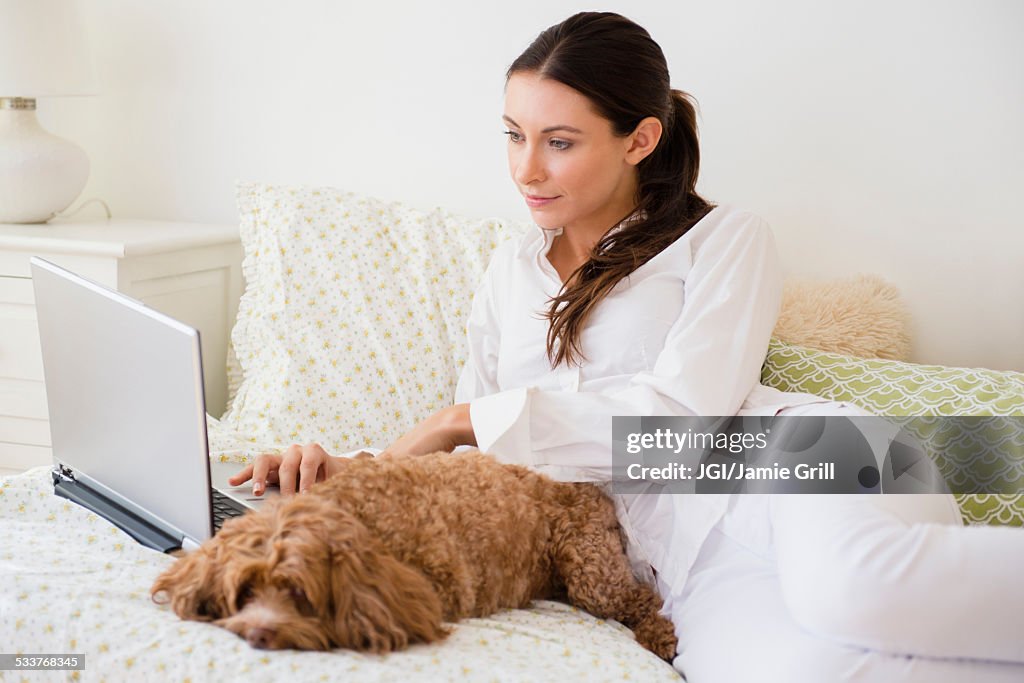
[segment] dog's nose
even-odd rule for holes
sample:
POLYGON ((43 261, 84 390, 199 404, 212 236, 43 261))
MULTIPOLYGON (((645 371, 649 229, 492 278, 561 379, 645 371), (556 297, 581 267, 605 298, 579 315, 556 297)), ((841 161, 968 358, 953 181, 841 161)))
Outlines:
POLYGON ((247 630, 246 639, 250 646, 261 649, 266 649, 270 647, 276 632, 272 629, 261 627, 255 627, 247 630))

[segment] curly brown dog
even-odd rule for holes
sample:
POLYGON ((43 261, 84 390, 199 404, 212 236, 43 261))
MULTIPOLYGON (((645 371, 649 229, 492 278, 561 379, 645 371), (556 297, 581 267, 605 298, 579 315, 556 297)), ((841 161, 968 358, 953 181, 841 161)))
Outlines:
POLYGON ((666 660, 675 655, 676 639, 672 623, 658 614, 662 601, 651 588, 635 579, 626 558, 612 502, 594 485, 559 483, 520 466, 506 465, 477 451, 392 459, 353 458, 341 473, 310 488, 307 493, 270 502, 265 507, 226 522, 220 532, 197 551, 183 557, 156 579, 151 592, 156 602, 170 602, 178 617, 214 623, 243 637, 254 647, 322 650, 339 647, 383 653, 444 638, 448 632, 442 622, 488 615, 501 609, 526 607, 533 599, 560 598, 597 616, 616 620, 633 630, 639 643, 666 660))

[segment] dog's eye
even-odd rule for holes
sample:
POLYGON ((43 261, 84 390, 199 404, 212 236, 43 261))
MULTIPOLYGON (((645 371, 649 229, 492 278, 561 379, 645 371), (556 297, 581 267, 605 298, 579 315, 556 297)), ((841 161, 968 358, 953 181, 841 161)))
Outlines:
POLYGON ((303 589, 299 587, 292 587, 290 590, 290 594, 292 599, 300 610, 300 611, 307 612, 312 611, 312 606, 307 597, 303 589))
POLYGON ((242 586, 237 595, 236 604, 237 608, 240 609, 253 597, 253 591, 251 585, 247 584, 242 586))
POLYGON ((219 616, 218 613, 215 602, 211 600, 202 600, 197 606, 196 611, 196 615, 204 619, 215 619, 219 616))

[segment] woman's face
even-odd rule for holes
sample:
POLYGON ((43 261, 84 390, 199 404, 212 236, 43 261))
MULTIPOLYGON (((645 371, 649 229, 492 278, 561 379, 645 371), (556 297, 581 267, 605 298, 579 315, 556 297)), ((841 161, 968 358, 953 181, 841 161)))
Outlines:
POLYGON ((541 227, 551 229, 561 227, 571 230, 577 227, 605 230, 628 215, 636 205, 637 176, 635 162, 630 163, 631 136, 619 137, 614 135, 611 122, 595 112, 587 98, 579 92, 559 82, 539 77, 534 72, 519 72, 510 77, 506 88, 504 121, 508 127, 508 158, 511 177, 528 204, 533 220, 541 227))

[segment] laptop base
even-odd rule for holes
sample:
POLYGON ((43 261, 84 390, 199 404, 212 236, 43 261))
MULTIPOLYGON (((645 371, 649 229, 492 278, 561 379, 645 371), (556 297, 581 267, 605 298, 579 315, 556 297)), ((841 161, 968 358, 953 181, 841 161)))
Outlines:
POLYGON ((177 539, 121 506, 98 495, 80 482, 63 478, 56 472, 52 472, 55 494, 74 502, 110 521, 140 543, 161 552, 167 552, 181 547, 181 540, 177 539))

